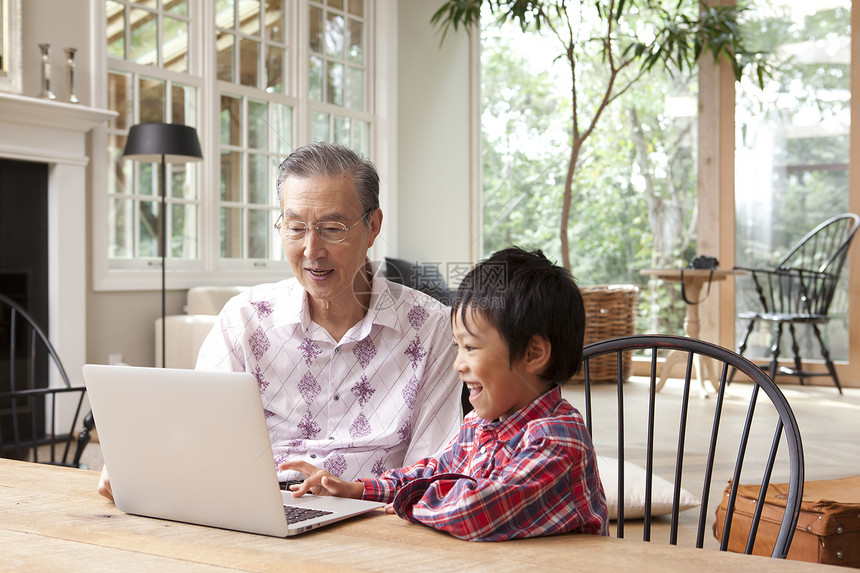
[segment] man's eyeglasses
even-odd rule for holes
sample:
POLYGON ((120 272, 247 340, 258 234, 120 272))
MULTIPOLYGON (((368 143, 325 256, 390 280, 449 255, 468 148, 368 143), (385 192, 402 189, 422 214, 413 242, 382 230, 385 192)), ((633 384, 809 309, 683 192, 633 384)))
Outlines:
POLYGON ((352 225, 348 227, 342 223, 334 221, 327 221, 321 222, 315 225, 310 225, 302 221, 284 220, 283 212, 273 226, 284 240, 295 241, 300 241, 304 240, 308 229, 314 229, 320 239, 332 243, 339 243, 344 241, 348 232, 354 228, 371 213, 374 209, 369 209, 352 225))

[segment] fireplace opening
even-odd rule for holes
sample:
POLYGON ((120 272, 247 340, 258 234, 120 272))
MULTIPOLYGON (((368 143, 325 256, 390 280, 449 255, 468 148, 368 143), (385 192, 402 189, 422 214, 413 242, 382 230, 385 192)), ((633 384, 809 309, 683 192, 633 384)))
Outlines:
MULTIPOLYGON (((48 314, 48 164, 0 159, 0 292, 23 307, 45 332, 49 332, 48 314)), ((11 316, 5 313, 0 319, 0 393, 12 390, 13 375, 19 390, 27 375, 28 362, 31 357, 29 334, 19 329, 11 333, 11 316), (13 337, 15 342, 14 371, 11 366, 13 362, 11 353, 13 337)), ((18 416, 19 428, 24 430, 24 438, 41 437, 45 434, 45 414, 43 404, 22 404, 13 408, 11 400, 0 400, 0 435, 11 436, 13 414, 18 416)), ((48 387, 48 353, 39 351, 35 355, 34 366, 38 387, 48 387)), ((0 455, 6 456, 11 453, 3 450, 0 455)))

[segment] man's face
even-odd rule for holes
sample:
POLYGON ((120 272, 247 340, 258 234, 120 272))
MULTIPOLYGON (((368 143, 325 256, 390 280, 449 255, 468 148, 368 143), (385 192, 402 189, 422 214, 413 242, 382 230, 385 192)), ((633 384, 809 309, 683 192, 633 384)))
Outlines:
POLYGON ((284 181, 281 207, 284 216, 283 225, 302 221, 310 226, 325 222, 338 222, 350 228, 357 222, 341 243, 325 242, 314 229, 309 229, 301 240, 283 239, 283 245, 287 259, 295 276, 310 295, 312 303, 353 305, 359 303, 353 292, 368 292, 366 280, 362 271, 368 250, 373 244, 381 226, 382 214, 378 208, 364 219, 360 220, 364 212, 357 197, 353 181, 347 178, 312 177, 306 178, 289 177, 284 181))

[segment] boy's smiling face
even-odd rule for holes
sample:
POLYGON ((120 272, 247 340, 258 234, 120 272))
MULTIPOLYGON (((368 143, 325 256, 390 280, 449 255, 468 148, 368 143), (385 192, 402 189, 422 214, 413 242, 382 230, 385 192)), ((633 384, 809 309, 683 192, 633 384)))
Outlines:
POLYGON ((547 390, 546 383, 541 380, 530 366, 528 355, 510 363, 508 345, 499 332, 479 313, 467 307, 466 314, 467 329, 458 310, 452 321, 453 333, 458 349, 454 367, 470 391, 469 400, 479 417, 488 420, 505 419, 536 399, 547 390))

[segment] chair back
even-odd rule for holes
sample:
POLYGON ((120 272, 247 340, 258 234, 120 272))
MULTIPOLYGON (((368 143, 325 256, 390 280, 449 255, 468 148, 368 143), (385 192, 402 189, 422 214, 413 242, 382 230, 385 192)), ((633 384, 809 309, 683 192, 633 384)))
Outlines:
POLYGON ((777 265, 775 269, 751 269, 757 292, 765 313, 805 315, 825 320, 834 297, 849 248, 860 223, 860 217, 852 212, 830 218, 817 226, 799 241, 777 265))
MULTIPOLYGON (((651 542, 655 497, 660 485, 671 489, 664 497, 672 501, 666 515, 672 516, 667 531, 663 518, 653 535, 667 535, 669 544, 688 544, 701 548, 724 490, 730 480, 727 510, 719 549, 728 550, 730 535, 735 547, 738 535, 745 539, 744 552, 786 557, 800 512, 804 477, 804 464, 800 430, 787 400, 770 378, 752 362, 725 348, 696 339, 665 335, 639 335, 612 339, 588 345, 584 348, 582 410, 598 455, 617 457, 617 487, 605 494, 617 502, 616 536, 624 538, 625 526, 642 529, 643 540, 651 542), (759 504, 748 528, 732 528, 738 487, 742 484, 756 484, 766 491, 769 483, 789 482, 785 510, 779 519, 777 536, 755 542, 763 504, 759 504), (615 355, 619 376, 611 385, 591 383, 590 363, 600 356, 615 355), (682 353, 686 366, 684 378, 671 381, 659 394, 662 359, 669 351, 682 353), (624 382, 621 367, 624 354, 634 351, 648 359, 649 376, 624 382), (694 371, 702 375, 710 371, 716 392, 713 399, 691 398, 694 371), (644 467, 644 490, 625 492, 625 465, 630 473, 630 463, 644 467), (644 491, 644 522, 625 519, 625 499, 642 495, 644 491), (681 510, 681 495, 693 495, 701 501, 697 509, 681 510), (740 374, 729 388, 727 381, 731 369, 740 374), (679 536, 679 523, 684 522, 683 535, 679 536), (744 377, 751 383, 741 383, 744 377)), ((568 400, 579 406, 575 388, 568 400)))
POLYGON ((0 456, 42 463, 72 465, 71 448, 76 439, 74 432, 77 427, 85 394, 85 387, 73 387, 56 351, 43 330, 26 310, 9 297, 0 293, 0 456), (59 423, 67 430, 58 429, 59 423))

